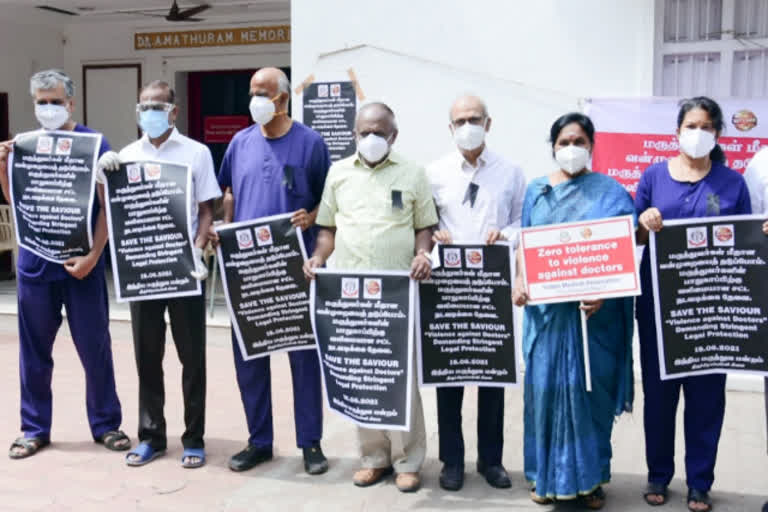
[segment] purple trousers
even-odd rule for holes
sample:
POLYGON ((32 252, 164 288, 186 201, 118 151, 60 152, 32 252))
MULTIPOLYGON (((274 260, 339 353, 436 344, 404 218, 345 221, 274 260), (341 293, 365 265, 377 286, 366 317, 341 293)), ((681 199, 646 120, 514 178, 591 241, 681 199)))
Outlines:
POLYGON ((19 277, 17 283, 19 337, 20 347, 21 413, 21 429, 27 439, 35 436, 49 441, 52 421, 52 397, 51 382, 54 362, 52 358, 53 344, 62 321, 61 307, 65 306, 69 326, 76 350, 85 372, 87 413, 92 437, 97 439, 110 430, 117 430, 122 422, 121 406, 116 392, 109 326, 107 289, 104 274, 96 272, 79 281, 72 277, 49 282, 42 282, 19 277))

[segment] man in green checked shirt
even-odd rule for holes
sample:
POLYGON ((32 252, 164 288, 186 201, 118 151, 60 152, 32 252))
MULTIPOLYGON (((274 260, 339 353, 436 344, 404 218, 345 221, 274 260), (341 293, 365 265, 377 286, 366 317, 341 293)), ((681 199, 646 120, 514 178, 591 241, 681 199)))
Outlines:
MULTIPOLYGON (((429 278, 431 269, 430 253, 432 229, 439 221, 424 168, 409 162, 390 150, 398 134, 394 113, 384 103, 369 103, 359 110, 356 121, 357 154, 334 163, 328 174, 316 221, 320 228, 314 253, 305 265, 305 273, 310 280, 314 277, 314 269, 323 265, 333 252, 333 267, 346 270, 410 270, 412 279, 422 280, 429 278)), ((357 428, 358 445, 361 456, 361 469, 354 474, 353 483, 362 487, 373 485, 394 471, 398 489, 403 492, 415 492, 420 486, 419 472, 426 454, 426 438, 422 406, 418 389, 414 384, 410 431, 392 431, 357 428)))

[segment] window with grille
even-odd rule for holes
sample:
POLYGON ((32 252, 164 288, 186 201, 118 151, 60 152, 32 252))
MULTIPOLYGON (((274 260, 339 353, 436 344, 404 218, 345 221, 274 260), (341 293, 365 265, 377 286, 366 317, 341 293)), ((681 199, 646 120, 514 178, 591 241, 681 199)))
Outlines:
POLYGON ((768 37, 768 1, 764 0, 737 0, 735 4, 735 12, 734 27, 735 37, 748 39, 751 38, 763 38, 768 37))
POLYGON ((665 5, 664 22, 664 41, 669 42, 710 40, 721 38, 722 0, 668 0, 665 5))
POLYGON ((735 52, 733 67, 732 86, 733 95, 743 97, 768 97, 768 49, 766 50, 756 50, 735 52))
POLYGON ((655 94, 667 96, 689 96, 701 94, 715 96, 768 97, 768 0, 656 0, 658 36, 654 85, 655 94))
POLYGON ((719 86, 720 66, 720 55, 715 53, 668 55, 664 57, 663 68, 664 81, 662 95, 667 96, 704 95, 716 95, 719 86))

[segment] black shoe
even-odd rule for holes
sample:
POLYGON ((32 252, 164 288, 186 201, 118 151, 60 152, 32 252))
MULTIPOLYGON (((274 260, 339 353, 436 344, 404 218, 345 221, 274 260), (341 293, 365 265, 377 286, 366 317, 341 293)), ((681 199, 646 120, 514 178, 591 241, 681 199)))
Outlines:
POLYGON ((307 447, 303 448, 303 455, 305 471, 309 474, 316 475, 324 473, 328 470, 329 466, 328 462, 322 451, 319 442, 307 447))
POLYGON ((478 461, 477 466, 477 471, 484 476, 489 485, 496 488, 507 488, 511 487, 511 480, 502 464, 486 466, 483 462, 478 461))
POLYGON ((229 468, 233 471, 239 472, 248 470, 259 464, 272 459, 273 457, 273 452, 271 447, 265 448, 261 448, 251 444, 249 444, 245 449, 231 457, 229 461, 229 468))
POLYGON ((440 486, 444 489, 450 491, 457 491, 462 488, 464 481, 464 467, 460 465, 453 465, 445 464, 441 471, 439 479, 440 486))

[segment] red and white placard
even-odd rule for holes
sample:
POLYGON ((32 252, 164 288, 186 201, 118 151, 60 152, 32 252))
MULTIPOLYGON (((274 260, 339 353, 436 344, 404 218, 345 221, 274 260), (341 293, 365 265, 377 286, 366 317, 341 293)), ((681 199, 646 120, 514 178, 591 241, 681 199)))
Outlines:
POLYGON ((521 245, 524 277, 529 304, 539 304, 624 297, 640 295, 641 291, 635 242, 635 229, 632 215, 605 219, 524 228, 521 232, 521 245))
MULTIPOLYGON (((680 153, 676 133, 679 98, 657 97, 653 98, 590 98, 585 105, 585 112, 591 117, 596 129, 591 169, 615 178, 634 197, 642 173, 652 164, 675 156, 680 153)), ((768 100, 760 98, 715 98, 723 112, 724 129, 718 141, 726 156, 728 167, 743 173, 754 154, 768 144, 768 100)))

